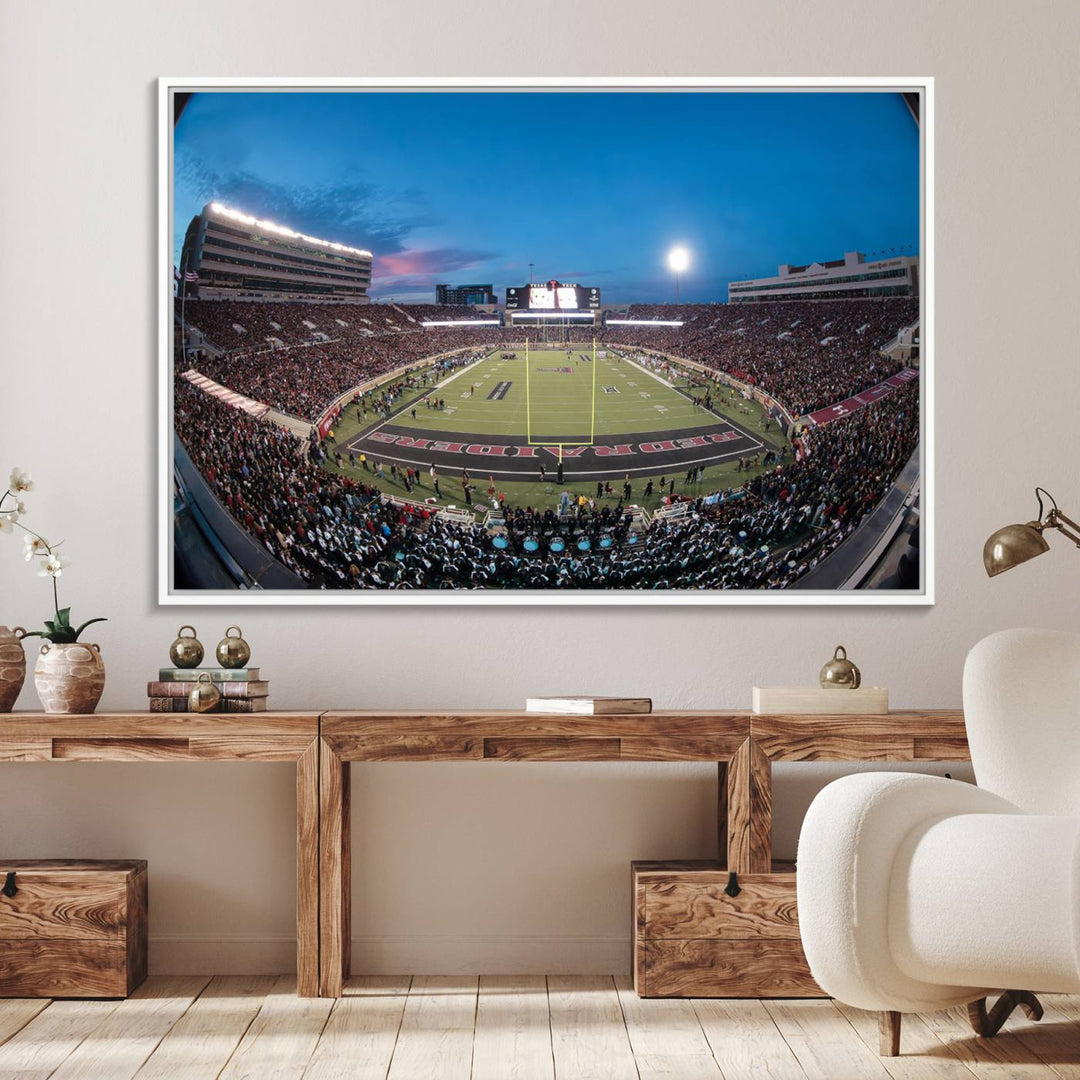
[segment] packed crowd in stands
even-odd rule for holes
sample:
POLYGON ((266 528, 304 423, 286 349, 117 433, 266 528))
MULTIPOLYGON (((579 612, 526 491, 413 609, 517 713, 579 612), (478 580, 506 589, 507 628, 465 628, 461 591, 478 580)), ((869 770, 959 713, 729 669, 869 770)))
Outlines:
POLYGON ((918 316, 917 301, 910 298, 872 301, 765 302, 749 305, 635 305, 628 308, 627 319, 683 320, 682 327, 613 326, 607 328, 606 340, 674 354, 757 386, 781 402, 794 415, 805 414, 836 403, 873 386, 899 371, 904 365, 881 355, 879 350, 895 338, 898 331, 913 324, 918 316))
POLYGON ((422 329, 420 318, 461 316, 461 308, 410 308, 408 312, 394 305, 348 305, 187 301, 185 316, 190 326, 197 327, 216 348, 203 350, 193 364, 201 373, 231 389, 301 419, 315 422, 338 395, 371 379, 445 351, 499 341, 498 328, 422 329))
MULTIPOLYGON (((422 328, 424 320, 463 320, 475 315, 464 308, 432 305, 254 303, 188 300, 184 317, 213 345, 195 361, 201 373, 241 393, 301 419, 315 421, 333 399, 353 386, 431 355, 471 345, 519 342, 525 333, 521 327, 422 328)), ((750 305, 630 305, 626 318, 682 321, 682 327, 643 326, 577 327, 566 332, 573 343, 614 343, 674 354, 756 386, 780 401, 794 416, 827 407, 874 385, 900 370, 904 364, 881 355, 880 348, 917 319, 917 302, 906 298, 869 301, 766 302, 750 305)))
POLYGON ((645 532, 633 532, 623 506, 587 507, 564 514, 507 506, 505 533, 444 521, 423 505, 401 505, 383 500, 377 487, 330 475, 317 465, 318 442, 305 443, 269 422, 254 420, 178 379, 176 384, 175 429, 197 468, 237 523, 312 588, 437 589, 517 588, 534 589, 774 589, 789 586, 836 548, 878 503, 918 443, 918 385, 912 382, 849 417, 805 430, 796 441, 796 458, 746 482, 740 490, 696 496, 684 517, 655 521, 645 532))

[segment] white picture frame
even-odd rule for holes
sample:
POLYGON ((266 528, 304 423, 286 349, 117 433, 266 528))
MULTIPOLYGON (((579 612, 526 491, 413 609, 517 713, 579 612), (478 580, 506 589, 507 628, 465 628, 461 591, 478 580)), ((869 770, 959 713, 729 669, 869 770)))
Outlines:
POLYGON ((163 605, 356 605, 360 606, 533 605, 733 605, 796 606, 816 605, 925 606, 934 603, 934 241, 934 79, 929 76, 882 77, 636 78, 472 78, 219 78, 161 77, 158 86, 159 251, 158 298, 159 340, 158 525, 158 602, 163 605), (296 92, 309 89, 322 91, 407 90, 426 92, 473 90, 542 91, 651 90, 662 92, 723 90, 832 92, 871 91, 917 94, 920 135, 920 431, 917 491, 920 519, 920 589, 743 590, 684 591, 607 590, 603 591, 299 589, 177 589, 174 584, 173 433, 173 94, 236 91, 296 92))

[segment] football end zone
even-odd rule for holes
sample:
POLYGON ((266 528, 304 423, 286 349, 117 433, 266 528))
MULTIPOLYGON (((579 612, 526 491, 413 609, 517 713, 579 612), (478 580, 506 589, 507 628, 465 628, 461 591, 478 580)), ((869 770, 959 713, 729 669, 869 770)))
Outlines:
POLYGON ((465 468, 488 475, 524 480, 538 478, 540 465, 549 470, 563 461, 566 479, 591 480, 658 473, 720 464, 765 448, 765 444, 749 433, 727 421, 664 436, 655 432, 604 436, 588 444, 532 443, 519 436, 497 437, 397 428, 390 424, 357 436, 345 443, 344 451, 367 455, 369 459, 428 469, 433 465, 448 472, 465 468))

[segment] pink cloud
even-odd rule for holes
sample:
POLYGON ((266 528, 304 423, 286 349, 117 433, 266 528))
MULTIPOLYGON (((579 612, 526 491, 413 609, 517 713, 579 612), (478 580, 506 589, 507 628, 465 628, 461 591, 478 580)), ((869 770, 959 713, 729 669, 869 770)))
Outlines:
POLYGON ((374 269, 376 277, 398 277, 419 274, 439 274, 468 268, 492 257, 491 253, 453 248, 427 250, 408 250, 394 254, 381 255, 376 258, 374 269))

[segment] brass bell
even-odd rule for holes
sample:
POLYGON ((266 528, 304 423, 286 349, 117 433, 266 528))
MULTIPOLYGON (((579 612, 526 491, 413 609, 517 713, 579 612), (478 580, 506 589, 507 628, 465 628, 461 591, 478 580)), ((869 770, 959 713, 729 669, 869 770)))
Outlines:
POLYGON ((226 629, 225 637, 218 644, 216 650, 216 656, 221 667, 233 669, 244 667, 252 654, 249 645, 243 638, 241 629, 237 626, 231 626, 226 629), (232 630, 237 633, 232 637, 232 630))
POLYGON ((178 631, 178 635, 170 647, 169 654, 174 665, 179 668, 194 668, 200 664, 204 656, 204 647, 197 638, 195 628, 189 625, 184 625, 178 631), (189 636, 184 635, 184 630, 191 631, 189 636))
POLYGON ((861 681, 861 674, 859 668, 851 661, 847 657, 846 649, 841 645, 836 647, 833 658, 824 665, 820 673, 820 683, 823 688, 854 689, 859 688, 861 681))
POLYGON ((199 673, 196 684, 188 694, 188 712, 203 713, 213 711, 219 704, 221 700, 221 694, 215 685, 209 673, 204 671, 199 673))

